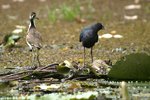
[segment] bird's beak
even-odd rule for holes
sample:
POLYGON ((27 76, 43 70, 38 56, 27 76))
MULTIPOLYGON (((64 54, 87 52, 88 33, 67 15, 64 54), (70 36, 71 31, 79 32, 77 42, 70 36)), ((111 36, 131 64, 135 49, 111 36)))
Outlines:
POLYGON ((102 30, 103 29, 107 29, 107 28, 103 26, 102 30))
POLYGON ((39 20, 39 18, 37 17, 35 18, 39 20))

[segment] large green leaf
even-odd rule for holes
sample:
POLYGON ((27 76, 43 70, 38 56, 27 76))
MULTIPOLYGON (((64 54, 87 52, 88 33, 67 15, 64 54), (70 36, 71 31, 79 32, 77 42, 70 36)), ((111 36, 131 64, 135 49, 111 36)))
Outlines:
POLYGON ((124 56, 126 57, 121 58, 121 60, 117 61, 115 65, 113 65, 113 66, 109 73, 108 72, 108 77, 112 78, 123 79, 150 79, 150 56, 146 55, 148 54, 142 53, 133 53, 129 55, 124 56))

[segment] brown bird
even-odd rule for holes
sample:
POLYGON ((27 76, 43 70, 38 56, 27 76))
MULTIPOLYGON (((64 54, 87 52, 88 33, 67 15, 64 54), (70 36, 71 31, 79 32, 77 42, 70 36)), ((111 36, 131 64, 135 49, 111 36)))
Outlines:
POLYGON ((38 54, 40 49, 42 46, 41 47, 42 41, 41 34, 38 32, 35 26, 34 21, 35 18, 38 19, 36 16, 36 13, 34 12, 32 12, 30 16, 30 22, 28 30, 26 36, 26 41, 29 46, 30 50, 31 52, 32 50, 33 56, 31 67, 32 68, 34 62, 35 56, 33 47, 34 48, 36 48, 37 52, 37 58, 38 64, 39 66, 38 67, 40 66, 39 55, 40 54, 38 54))

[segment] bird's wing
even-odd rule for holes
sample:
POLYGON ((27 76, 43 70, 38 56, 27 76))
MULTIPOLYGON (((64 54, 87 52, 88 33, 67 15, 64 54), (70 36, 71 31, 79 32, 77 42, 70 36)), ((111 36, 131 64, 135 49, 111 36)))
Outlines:
POLYGON ((42 47, 42 40, 41 35, 36 29, 36 35, 35 33, 34 38, 39 42, 35 45, 40 48, 42 47))
POLYGON ((91 33, 94 31, 90 30, 84 30, 80 35, 80 43, 82 41, 83 37, 88 37, 93 34, 91 33))
POLYGON ((79 37, 79 41, 81 42, 83 37, 83 33, 84 35, 85 33, 93 28, 93 26, 89 25, 87 26, 86 26, 82 29, 79 37))
POLYGON ((81 42, 83 37, 83 33, 85 32, 81 32, 80 36, 79 37, 79 42, 81 42))
POLYGON ((29 31, 33 34, 28 34, 27 36, 27 40, 31 45, 36 47, 41 48, 42 43, 42 39, 40 33, 36 30, 31 30, 29 31))

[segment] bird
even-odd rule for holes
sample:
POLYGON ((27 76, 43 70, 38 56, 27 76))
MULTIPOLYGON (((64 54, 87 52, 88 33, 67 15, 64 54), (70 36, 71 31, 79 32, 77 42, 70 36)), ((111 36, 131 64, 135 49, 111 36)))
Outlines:
POLYGON ((85 26, 81 31, 79 38, 79 42, 82 42, 82 44, 84 48, 84 59, 83 57, 84 61, 84 67, 85 65, 85 48, 91 48, 91 58, 93 63, 93 57, 92 52, 93 46, 94 46, 97 41, 98 43, 98 31, 102 29, 106 29, 106 27, 104 27, 102 23, 98 22, 97 22, 91 25, 85 26))
POLYGON ((42 47, 42 38, 40 32, 38 32, 36 28, 34 23, 34 19, 40 19, 36 17, 36 13, 34 12, 32 12, 30 16, 30 22, 28 30, 26 36, 26 41, 30 49, 28 50, 31 51, 32 51, 33 55, 31 67, 32 69, 33 65, 35 59, 34 48, 36 48, 37 54, 38 67, 39 66, 41 66, 39 59, 39 51, 42 47))

